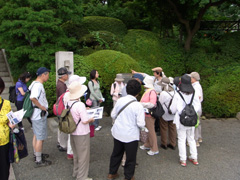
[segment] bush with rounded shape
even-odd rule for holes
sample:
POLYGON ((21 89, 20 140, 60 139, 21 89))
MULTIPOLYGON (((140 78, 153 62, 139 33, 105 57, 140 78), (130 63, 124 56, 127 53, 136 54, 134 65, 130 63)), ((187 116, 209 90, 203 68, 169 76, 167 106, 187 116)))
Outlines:
POLYGON ((224 71, 219 73, 215 76, 211 76, 208 80, 210 81, 211 86, 207 88, 204 89, 204 98, 205 96, 203 103, 203 112, 207 114, 210 114, 216 117, 235 117, 238 111, 239 113, 240 111, 240 90, 239 92, 240 86, 239 80, 240 74, 240 67, 238 67, 230 71, 224 71))
POLYGON ((132 30, 134 29, 128 31, 128 34, 124 37, 123 42, 123 47, 119 48, 119 50, 129 55, 138 61, 141 65, 141 71, 152 74, 151 69, 158 66, 162 67, 164 71, 167 76, 173 76, 177 74, 180 74, 184 72, 184 67, 182 64, 184 57, 183 52, 176 41, 172 39, 159 39, 158 35, 152 32, 144 30, 132 30))
POLYGON ((79 38, 83 37, 85 35, 90 33, 88 32, 97 31, 108 31, 120 37, 124 36, 127 32, 127 29, 125 25, 121 20, 115 18, 96 16, 86 16, 88 17, 84 17, 82 22, 80 26, 75 28, 79 38))
POLYGON ((49 74, 49 78, 47 82, 44 83, 44 86, 48 102, 48 109, 49 115, 52 115, 53 113, 53 105, 56 101, 56 73, 54 70, 52 73, 52 70, 49 74))
POLYGON ((103 95, 106 99, 105 106, 107 108, 111 107, 112 103, 110 92, 111 85, 114 81, 116 74, 121 73, 127 73, 131 72, 131 68, 132 69, 140 70, 140 67, 138 63, 132 58, 128 55, 120 52, 119 51, 109 50, 100 50, 88 56, 82 57, 84 56, 75 55, 74 58, 74 64, 75 74, 82 76, 86 76, 89 81, 90 79, 89 74, 92 69, 96 69, 99 73, 100 74, 100 78, 99 79, 101 88, 103 95))
POLYGON ((113 50, 120 44, 119 39, 116 35, 108 31, 94 31, 82 37, 79 41, 81 47, 80 54, 83 55, 88 55, 99 50, 109 49, 113 50))

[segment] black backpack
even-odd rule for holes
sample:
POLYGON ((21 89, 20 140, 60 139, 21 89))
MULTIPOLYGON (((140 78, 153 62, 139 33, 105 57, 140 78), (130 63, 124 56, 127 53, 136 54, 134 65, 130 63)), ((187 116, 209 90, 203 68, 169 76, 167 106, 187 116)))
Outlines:
POLYGON ((9 101, 13 103, 15 103, 17 99, 17 96, 15 86, 10 86, 9 89, 9 101))
MULTIPOLYGON (((158 96, 157 98, 156 107, 149 109, 149 114, 153 117, 157 119, 159 119, 161 116, 162 118, 162 116, 165 112, 159 100, 158 101, 158 96)), ((150 93, 151 95, 152 90, 150 93)))
POLYGON ((178 91, 179 94, 181 98, 182 98, 186 105, 184 109, 183 109, 181 114, 180 115, 180 121, 182 125, 192 127, 196 125, 197 123, 198 116, 192 104, 195 93, 195 90, 193 93, 191 100, 189 104, 186 103, 181 93, 178 91))

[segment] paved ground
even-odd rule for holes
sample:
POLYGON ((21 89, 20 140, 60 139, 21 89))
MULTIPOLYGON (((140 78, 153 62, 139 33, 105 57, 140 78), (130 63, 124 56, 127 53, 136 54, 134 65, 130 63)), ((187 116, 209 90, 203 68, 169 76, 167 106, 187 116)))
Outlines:
MULTIPOLYGON (((174 151, 170 149, 166 150, 160 149, 159 155, 153 156, 148 156, 145 151, 139 149, 137 159, 139 166, 136 168, 135 175, 136 180, 190 180, 240 180, 240 121, 234 119, 222 120, 211 119, 213 120, 204 120, 202 124, 203 134, 203 142, 198 149, 199 157, 199 166, 195 166, 189 162, 187 162, 187 167, 181 167, 179 161, 178 150, 174 151)), ((44 152, 50 154, 50 158, 53 162, 52 166, 35 169, 33 160, 31 143, 32 139, 32 132, 26 120, 24 123, 26 131, 25 134, 28 142, 29 156, 21 160, 19 164, 13 164, 14 173, 17 180, 74 180, 71 176, 73 166, 72 161, 66 159, 66 154, 57 150, 56 145, 57 138, 56 127, 53 119, 49 119, 49 123, 50 125, 48 138, 44 144, 44 152)), ((95 133, 95 137, 91 139, 91 155, 89 176, 96 180, 105 180, 108 173, 109 160, 113 146, 113 141, 110 132, 111 124, 111 120, 109 117, 105 117, 100 123, 104 128, 100 131, 95 133)), ((122 166, 119 170, 120 177, 118 179, 124 179, 122 166)), ((160 138, 158 135, 158 139, 160 142, 160 138)))

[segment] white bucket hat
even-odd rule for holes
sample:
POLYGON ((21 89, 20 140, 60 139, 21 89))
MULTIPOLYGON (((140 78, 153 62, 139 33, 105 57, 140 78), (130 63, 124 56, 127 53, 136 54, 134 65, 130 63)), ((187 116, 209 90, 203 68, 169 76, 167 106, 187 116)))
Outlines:
POLYGON ((81 77, 77 75, 73 75, 69 77, 69 84, 71 84, 71 83, 76 81, 80 83, 81 84, 82 84, 86 81, 86 77, 81 77))
POLYGON ((76 81, 74 82, 73 82, 69 85, 68 90, 69 88, 69 96, 70 100, 78 99, 79 98, 86 92, 87 88, 87 86, 83 85, 80 83, 76 81))
POLYGON ((153 78, 150 76, 146 76, 143 81, 144 85, 145 83, 144 87, 151 89, 154 89, 154 85, 153 87, 154 82, 154 78, 153 78))

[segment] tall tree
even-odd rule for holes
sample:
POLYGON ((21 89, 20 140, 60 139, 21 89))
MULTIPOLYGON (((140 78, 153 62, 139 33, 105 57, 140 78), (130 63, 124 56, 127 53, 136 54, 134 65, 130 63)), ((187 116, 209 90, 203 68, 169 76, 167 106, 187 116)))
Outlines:
POLYGON ((33 72, 40 66, 54 67, 54 55, 56 51, 65 50, 71 50, 72 43, 77 42, 74 38, 69 38, 63 30, 61 26, 65 21, 81 21, 81 17, 80 1, 72 0, 64 0, 66 1, 58 0, 3 0, 0 4, 1 5, 0 12, 0 39, 1 47, 6 49, 9 56, 8 60, 15 76, 26 70, 33 72))
MULTIPOLYGON (((179 21, 181 23, 184 25, 187 35, 184 47, 186 51, 190 50, 192 40, 197 31, 199 30, 201 21, 202 20, 204 15, 210 7, 216 6, 220 6, 222 4, 227 2, 228 1, 226 0, 167 0, 167 1, 171 6, 179 21), (192 20, 194 20, 194 24, 192 26, 191 24, 192 20)), ((232 5, 228 3, 237 3, 237 1, 233 1, 229 0, 227 4, 232 5)))

